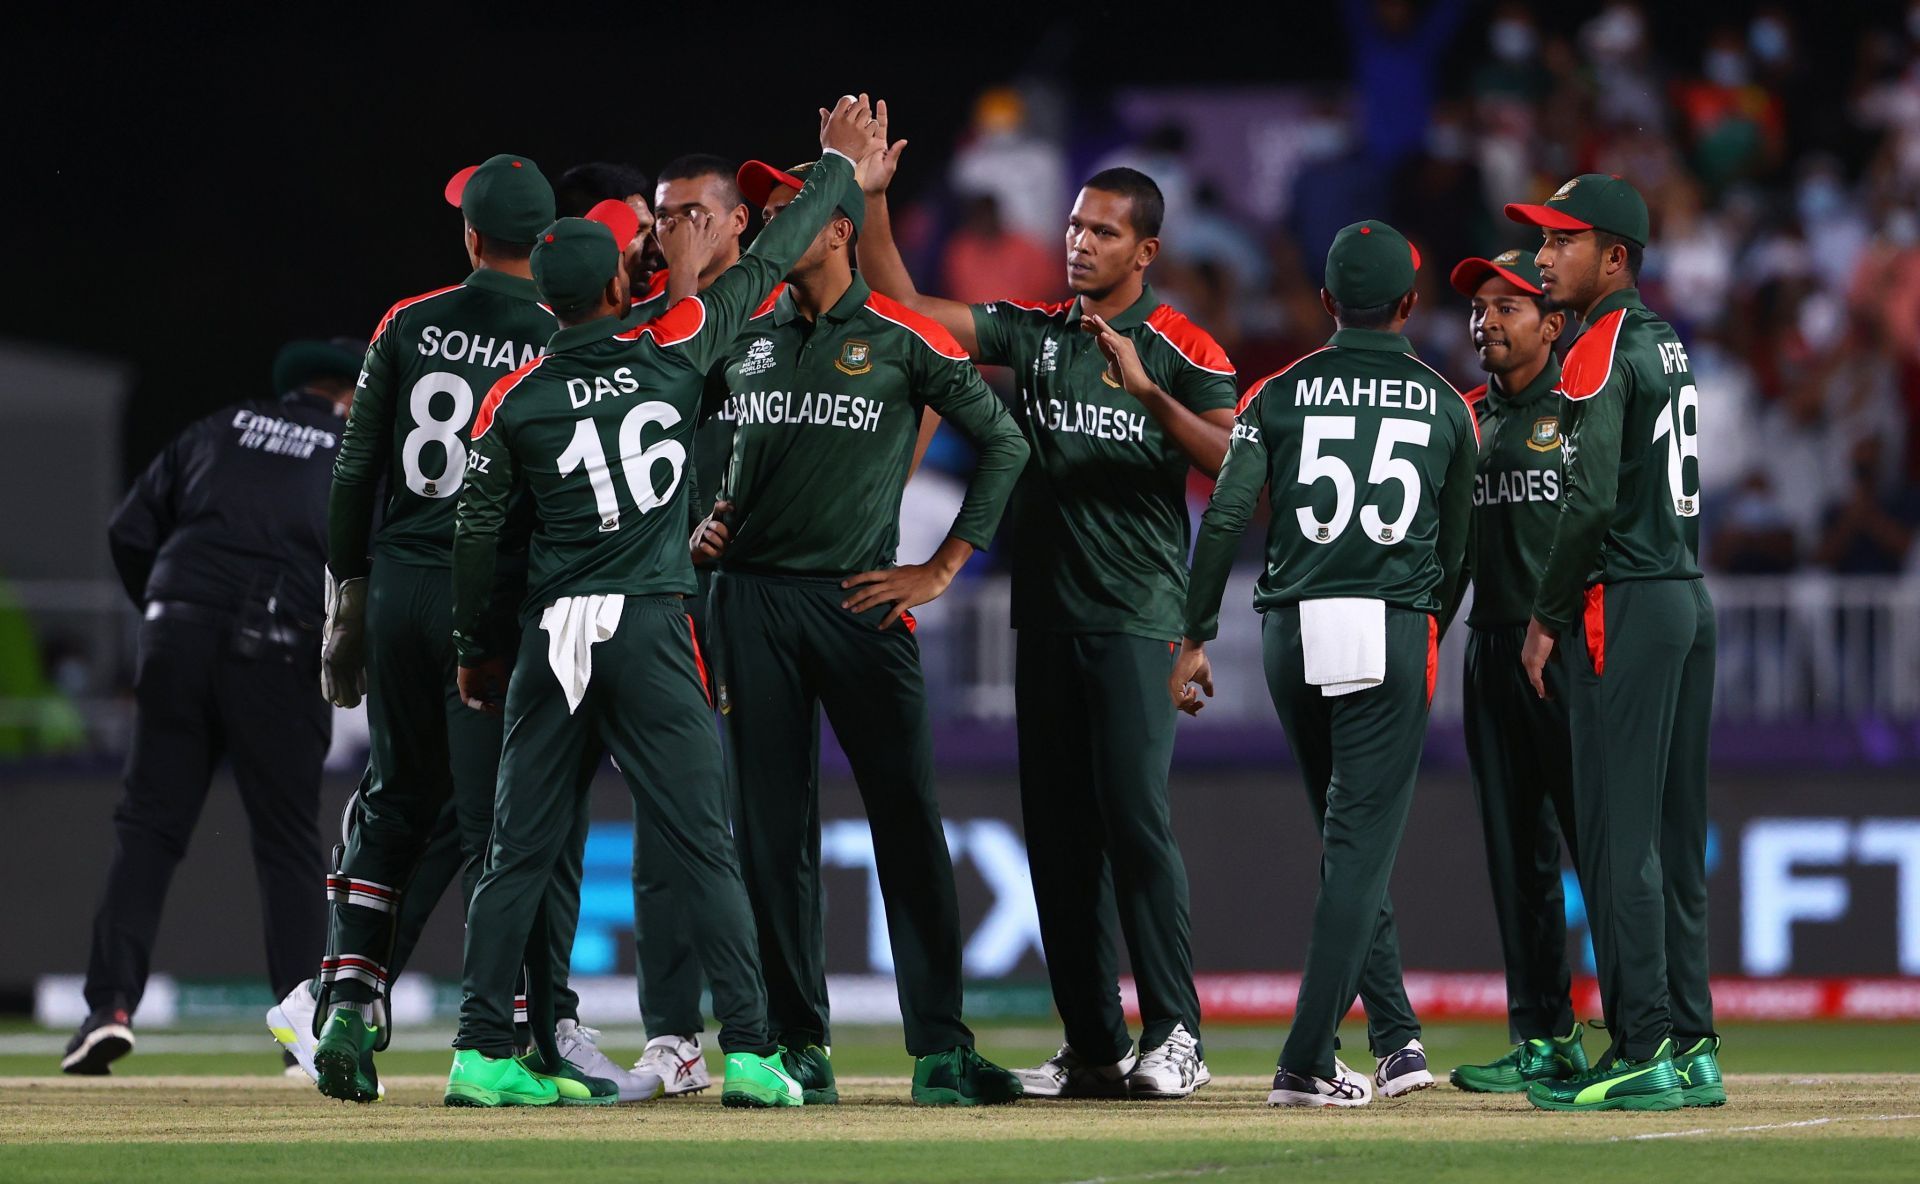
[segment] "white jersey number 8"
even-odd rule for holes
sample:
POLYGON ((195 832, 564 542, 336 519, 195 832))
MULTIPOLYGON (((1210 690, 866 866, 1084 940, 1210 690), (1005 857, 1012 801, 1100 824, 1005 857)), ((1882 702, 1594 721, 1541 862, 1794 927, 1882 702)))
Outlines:
POLYGON ((433 499, 442 499, 456 495, 461 488, 468 460, 466 444, 462 437, 468 427, 474 408, 473 392, 470 385, 458 375, 450 372, 434 372, 421 376, 409 393, 409 412, 416 426, 403 440, 401 459, 405 485, 416 495, 433 499), (421 469, 422 452, 429 442, 441 445, 445 454, 445 467, 438 477, 427 477, 421 469), (434 395, 451 395, 452 405, 450 417, 439 419, 432 416, 434 395))

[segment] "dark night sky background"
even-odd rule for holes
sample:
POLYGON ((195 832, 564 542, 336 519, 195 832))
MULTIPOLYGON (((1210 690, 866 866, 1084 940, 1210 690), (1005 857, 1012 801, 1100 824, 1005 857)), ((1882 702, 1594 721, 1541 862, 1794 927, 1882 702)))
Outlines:
MULTIPOLYGON (((123 464, 135 471, 177 427, 227 401, 264 394, 272 354, 289 336, 365 335, 392 300, 463 276, 458 217, 438 196, 448 174, 497 150, 530 154, 552 175, 583 159, 627 159, 649 171, 685 150, 800 160, 813 150, 814 108, 847 90, 889 98, 898 132, 913 139, 899 185, 904 196, 938 180, 981 86, 1040 73, 1068 83, 1085 120, 1114 85, 1338 81, 1346 72, 1347 50, 1333 2, 1258 6, 1257 17, 1206 5, 1031 4, 981 6, 631 5, 475 5, 464 10, 277 6, 227 14, 156 7, 128 17, 76 4, 26 17, 11 14, 1 91, 7 115, 5 203, 11 211, 5 336, 122 360, 134 368, 123 464)), ((1714 21, 1749 4, 1690 4, 1686 25, 1656 15, 1651 32, 1689 60, 1714 21)), ((1570 29, 1598 6, 1584 1, 1541 10, 1548 25, 1570 29)), ((1485 10, 1464 29, 1454 53, 1465 67, 1484 41, 1485 10)))

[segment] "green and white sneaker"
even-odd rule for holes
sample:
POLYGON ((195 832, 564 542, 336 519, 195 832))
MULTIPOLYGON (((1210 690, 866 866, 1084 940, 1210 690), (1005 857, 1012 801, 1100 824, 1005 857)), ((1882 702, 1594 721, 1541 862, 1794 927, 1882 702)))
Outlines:
POLYGON ((798 1050, 781 1047, 778 1054, 783 1068, 802 1088, 804 1103, 808 1105, 837 1104, 839 1099, 834 1075, 830 1060, 830 1049, 814 1044, 798 1050))
POLYGON ((721 1100, 723 1106, 731 1108, 770 1108, 803 1106, 804 1102, 803 1088, 782 1066, 780 1053, 771 1056, 764 1056, 748 1053, 729 1053, 725 1058, 724 1082, 721 1100))
POLYGON ((531 1073, 519 1060, 512 1057, 491 1058, 476 1050, 456 1050, 443 1099, 444 1106, 489 1108, 512 1106, 541 1106, 555 1104, 559 1099, 559 1090, 553 1077, 531 1073))
POLYGON ((969 1106, 1006 1104, 1016 1101, 1023 1095, 1023 1084, 1014 1073, 988 1061, 972 1047, 957 1047, 950 1050, 917 1058, 911 1090, 911 1098, 916 1104, 969 1106))
POLYGON ((1673 1041, 1664 1039, 1650 1058, 1636 1062, 1621 1058, 1608 1065, 1569 1078, 1535 1081, 1528 1086, 1527 1098, 1536 1108, 1559 1111, 1630 1110, 1635 1111, 1663 1111, 1680 1109, 1684 1102, 1682 1084, 1673 1061, 1673 1041))
POLYGON ((1681 1081, 1685 1106, 1690 1107, 1716 1107, 1726 1104, 1727 1097, 1717 1059, 1721 1041, 1718 1036, 1701 1038, 1685 1051, 1674 1055, 1674 1068, 1681 1081))
POLYGON ((1583 1046, 1584 1027, 1576 1022, 1570 1035, 1545 1039, 1529 1039, 1514 1045, 1507 1055, 1489 1064, 1458 1066, 1450 1072, 1450 1081, 1456 1088, 1475 1093, 1522 1093, 1533 1081, 1565 1079, 1588 1072, 1590 1067, 1583 1046))
POLYGON ((549 1073, 542 1070, 543 1060, 536 1049, 524 1055, 519 1059, 530 1075, 536 1078, 551 1081, 556 1088, 558 1104, 565 1106, 574 1105, 613 1105, 620 1101, 620 1087, 617 1081, 590 1076, 568 1061, 562 1060, 558 1071, 549 1073))
POLYGON ((342 1101, 365 1103, 379 1101, 383 1094, 373 1062, 373 1053, 380 1041, 380 1026, 373 1022, 374 1004, 336 1004, 331 1009, 311 1054, 318 1090, 324 1095, 342 1101))

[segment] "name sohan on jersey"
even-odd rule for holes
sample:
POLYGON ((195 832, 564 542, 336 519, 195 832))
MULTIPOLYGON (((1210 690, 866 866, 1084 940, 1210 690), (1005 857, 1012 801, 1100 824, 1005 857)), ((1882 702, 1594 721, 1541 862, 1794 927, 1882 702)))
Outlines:
POLYGON ((512 370, 530 363, 543 352, 543 347, 530 344, 518 344, 510 340, 472 334, 460 329, 447 330, 437 325, 428 325, 423 328, 417 350, 423 357, 439 357, 449 361, 465 361, 470 364, 512 370))

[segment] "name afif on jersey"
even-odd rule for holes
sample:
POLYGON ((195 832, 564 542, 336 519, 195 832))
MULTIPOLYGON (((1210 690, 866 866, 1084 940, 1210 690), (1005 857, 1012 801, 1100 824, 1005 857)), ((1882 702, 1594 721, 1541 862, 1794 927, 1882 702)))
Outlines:
POLYGON ((239 446, 272 454, 304 459, 311 457, 317 448, 331 451, 338 448, 339 440, 336 434, 306 425, 241 409, 236 414, 231 426, 240 432, 239 446))
POLYGON ((428 325, 423 329, 417 350, 424 357, 440 357, 448 361, 465 361, 469 364, 511 370, 530 363, 540 354, 540 348, 533 345, 519 345, 509 340, 485 337, 457 329, 448 332, 438 325, 428 325))

